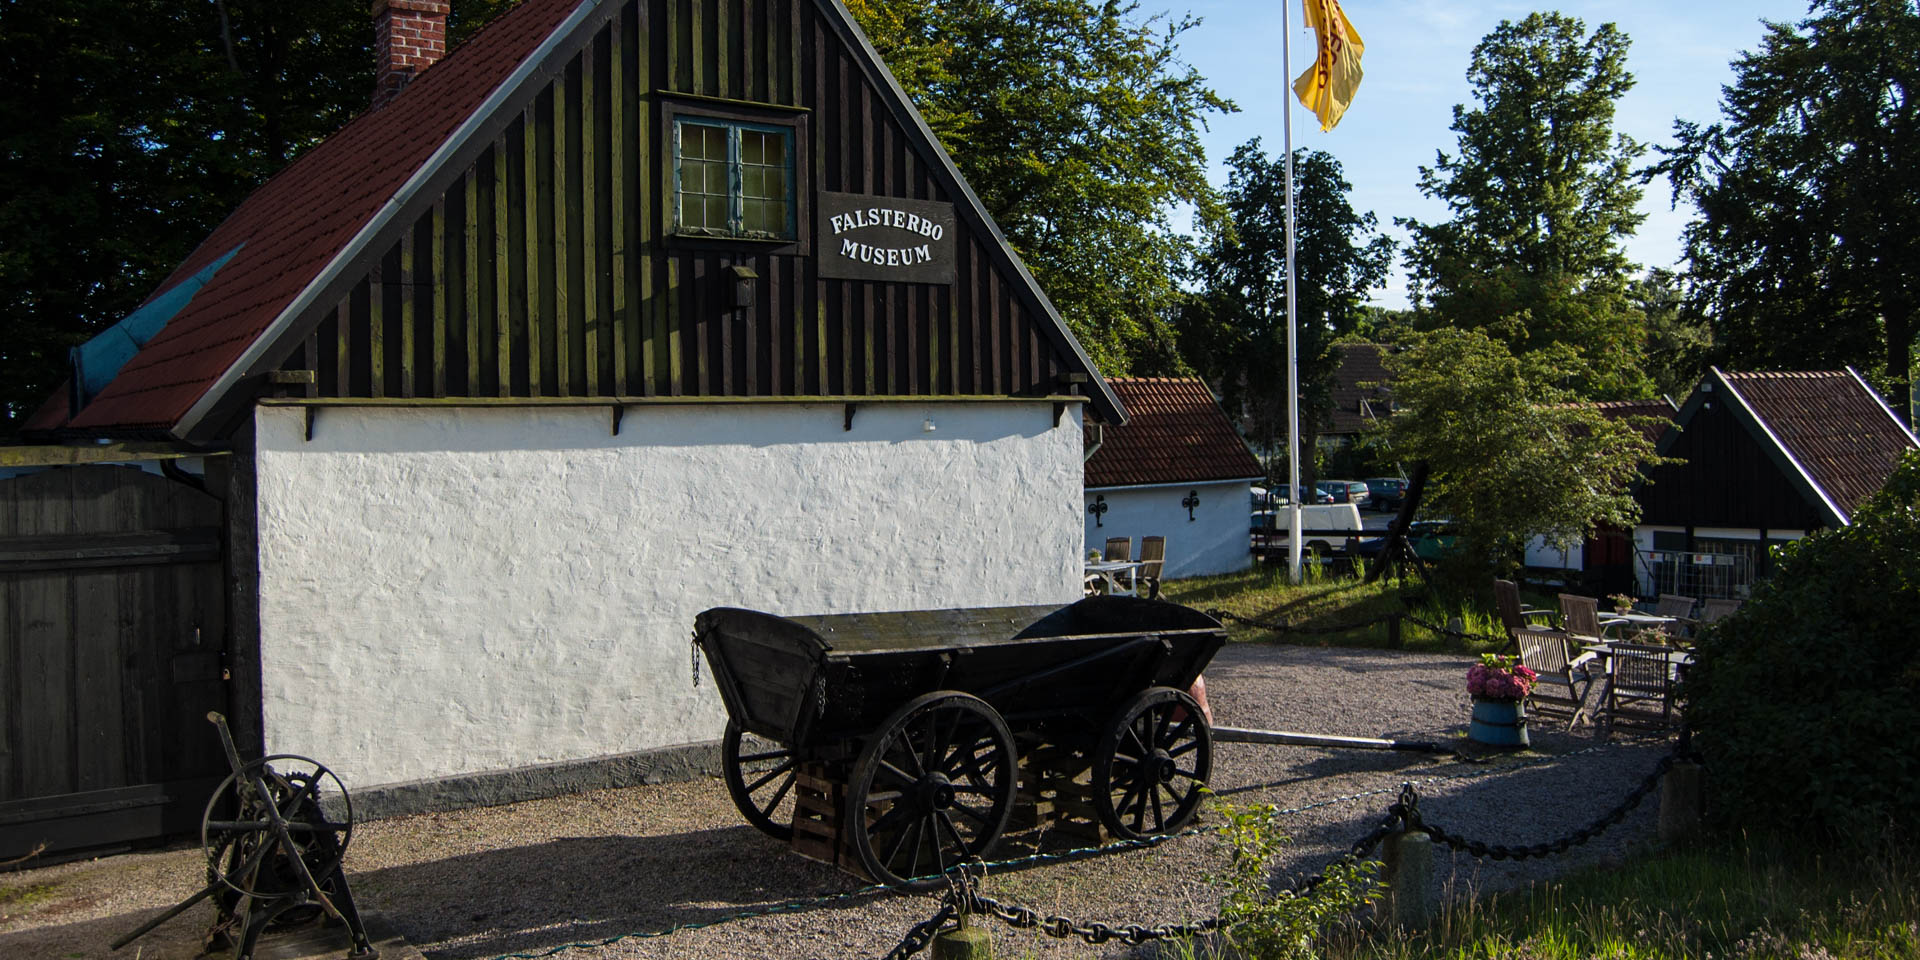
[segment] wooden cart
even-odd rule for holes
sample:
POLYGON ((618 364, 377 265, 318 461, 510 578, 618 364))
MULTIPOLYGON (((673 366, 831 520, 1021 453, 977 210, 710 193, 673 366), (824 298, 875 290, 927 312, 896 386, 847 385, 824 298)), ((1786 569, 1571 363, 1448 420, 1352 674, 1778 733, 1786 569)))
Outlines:
POLYGON ((1016 799, 1021 757, 1033 753, 1079 758, 1091 771, 1082 778, 1093 815, 1116 837, 1137 838, 1175 831, 1192 818, 1210 771, 1212 738, 1207 721, 1187 690, 1226 639, 1220 622, 1179 604, 1125 597, 1092 597, 1070 605, 788 617, 735 608, 715 608, 699 615, 695 631, 730 715, 723 746, 726 782, 738 809, 756 828, 801 847, 794 828, 818 829, 829 848, 816 855, 861 871, 881 883, 926 887, 963 858, 986 855, 1004 831, 1016 799))

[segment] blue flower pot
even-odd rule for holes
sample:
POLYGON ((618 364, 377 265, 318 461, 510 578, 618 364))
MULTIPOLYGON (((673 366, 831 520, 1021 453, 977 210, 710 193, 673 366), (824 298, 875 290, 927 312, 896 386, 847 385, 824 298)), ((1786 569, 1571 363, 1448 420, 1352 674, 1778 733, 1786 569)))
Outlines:
POLYGON ((1530 745, 1523 701, 1498 700, 1474 697, 1468 738, 1476 743, 1492 747, 1511 749, 1525 748, 1530 745))

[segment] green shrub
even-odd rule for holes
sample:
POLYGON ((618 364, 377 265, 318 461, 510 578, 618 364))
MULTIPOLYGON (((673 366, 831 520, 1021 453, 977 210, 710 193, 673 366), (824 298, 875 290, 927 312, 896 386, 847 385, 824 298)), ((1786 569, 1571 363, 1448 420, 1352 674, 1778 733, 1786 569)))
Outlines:
POLYGON ((1762 823, 1867 842, 1913 822, 1920 799, 1920 454, 1908 454, 1880 492, 1859 509, 1849 527, 1817 534, 1779 550, 1775 570, 1737 614, 1705 632, 1697 645, 1697 664, 1684 688, 1697 745, 1709 764, 1714 815, 1730 826, 1762 823))
POLYGON ((1250 960, 1309 960, 1315 956, 1314 941, 1327 925, 1353 916, 1359 908, 1370 903, 1380 884, 1374 875, 1379 865, 1376 861, 1345 861, 1333 863, 1324 872, 1324 880, 1311 892, 1302 896, 1272 890, 1270 884, 1273 867, 1290 840, 1276 824, 1273 806, 1220 804, 1216 809, 1224 818, 1223 836, 1233 852, 1228 869, 1212 879, 1226 888, 1221 900, 1221 918, 1226 926, 1225 938, 1233 947, 1232 955, 1250 960))

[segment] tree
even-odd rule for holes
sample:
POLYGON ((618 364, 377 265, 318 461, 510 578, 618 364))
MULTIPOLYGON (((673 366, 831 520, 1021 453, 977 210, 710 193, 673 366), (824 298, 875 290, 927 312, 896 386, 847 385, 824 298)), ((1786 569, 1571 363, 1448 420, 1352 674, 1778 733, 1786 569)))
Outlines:
POLYGON ((1175 364, 1166 318, 1179 293, 1172 280, 1190 252, 1167 218, 1175 204, 1212 204, 1199 132, 1207 114, 1235 109, 1176 59, 1178 37, 1198 21, 1137 17, 1137 4, 1105 0, 851 0, 849 7, 967 179, 1100 368, 1110 375, 1130 372, 1139 358, 1155 369, 1175 364))
POLYGON ((1641 467, 1666 462, 1653 455, 1653 443, 1632 420, 1608 419, 1563 384, 1569 374, 1584 379, 1586 363, 1569 344, 1552 344, 1517 355, 1482 331, 1445 328, 1417 335, 1411 348, 1385 359, 1394 375, 1395 405, 1405 409, 1385 426, 1395 453, 1408 461, 1427 461, 1429 472, 1424 502, 1434 515, 1451 517, 1460 537, 1459 568, 1478 580, 1490 569, 1511 568, 1532 536, 1541 535, 1556 546, 1569 547, 1603 527, 1632 528, 1640 511, 1628 488, 1641 477, 1641 467))
POLYGON ((1709 127, 1676 120, 1676 143, 1653 170, 1669 176, 1675 202, 1691 201, 1700 215, 1685 233, 1688 299, 1695 309, 1713 318, 1725 360, 1746 367, 1803 369, 1854 364, 1878 375, 1897 409, 1906 409, 1920 305, 1920 176, 1913 159, 1920 154, 1920 17, 1912 0, 1819 0, 1799 27, 1771 22, 1759 50, 1734 60, 1735 81, 1723 90, 1722 121, 1709 127))
MULTIPOLYGON (((1179 324, 1182 351, 1222 394, 1226 409, 1249 414, 1255 435, 1272 451, 1286 435, 1287 369, 1285 206, 1286 192, 1284 158, 1268 159, 1257 138, 1237 148, 1228 161, 1229 177, 1219 210, 1201 219, 1206 238, 1193 273, 1201 288, 1189 303, 1179 324)), ((1380 285, 1392 258, 1393 242, 1377 234, 1374 214, 1356 214, 1347 197, 1351 189, 1337 160, 1323 151, 1296 150, 1296 283, 1302 448, 1311 452, 1319 429, 1331 408, 1330 389, 1338 364, 1334 338, 1351 332, 1369 315, 1364 304, 1368 291, 1380 285)))
POLYGON ((1588 362, 1590 380, 1576 386, 1595 398, 1643 395, 1649 387, 1640 375, 1641 321, 1625 294, 1633 270, 1622 245, 1644 218, 1634 210, 1641 192, 1630 168, 1644 148, 1613 130, 1615 103, 1635 82, 1624 66, 1629 39, 1610 23, 1588 34, 1581 20, 1554 13, 1536 13, 1517 23, 1505 20, 1474 49, 1468 73, 1479 107, 1455 106, 1452 129, 1459 135, 1458 155, 1438 154, 1435 167, 1421 167, 1421 192, 1446 202, 1452 219, 1434 224, 1398 219, 1414 236, 1407 254, 1411 293, 1427 327, 1445 325, 1484 330, 1518 352, 1563 343, 1588 362))
MULTIPOLYGON (((251 190, 367 107, 373 84, 372 23, 365 0, 221 0, 191 4, 170 0, 41 0, 0 4, 0 434, 28 415, 65 378, 67 350, 132 311, 251 190)), ((510 0, 455 0, 453 26, 467 30, 511 5, 510 0)))
POLYGON ((1713 345, 1713 327, 1685 301, 1679 278, 1670 270, 1655 269, 1630 284, 1628 295, 1630 301, 1644 319, 1646 332, 1644 370, 1656 391, 1671 398, 1687 395, 1701 378, 1710 362, 1713 345))
POLYGON ((1841 529, 1825 530, 1779 549, 1776 573, 1762 581, 1738 613, 1707 630, 1696 644, 1696 664, 1687 677, 1688 720, 1716 779, 1712 810, 1724 826, 1742 828, 1758 824, 1866 846, 1888 840, 1887 830, 1912 830, 1914 796, 1920 789, 1920 741, 1911 734, 1920 723, 1920 638, 1912 627, 1920 617, 1920 453, 1908 453, 1879 491, 1841 529))

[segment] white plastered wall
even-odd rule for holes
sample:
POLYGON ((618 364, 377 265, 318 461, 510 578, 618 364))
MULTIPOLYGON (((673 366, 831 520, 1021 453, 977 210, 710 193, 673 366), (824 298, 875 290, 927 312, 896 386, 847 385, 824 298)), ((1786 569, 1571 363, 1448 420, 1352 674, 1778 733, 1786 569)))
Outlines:
POLYGON ((1142 537, 1156 535, 1166 537, 1166 557, 1162 577, 1168 579, 1236 572, 1251 566, 1249 519, 1251 504, 1249 481, 1134 488, 1095 488, 1084 491, 1084 538, 1087 550, 1102 550, 1108 537, 1131 537, 1133 557, 1138 557, 1142 537), (1108 511, 1099 518, 1085 508, 1093 504, 1098 496, 1104 496, 1108 511), (1200 503, 1193 509, 1192 520, 1182 502, 1190 492, 1197 493, 1200 503))
POLYGON ((607 408, 322 409, 308 442, 303 410, 266 406, 257 411, 260 647, 268 752, 309 753, 336 769, 351 788, 617 754, 718 738, 726 715, 709 677, 696 689, 691 678, 689 638, 696 613, 721 605, 797 614, 1070 602, 1080 595, 1081 430, 1077 407, 1055 427, 1052 404, 924 404, 862 405, 845 431, 841 404, 632 406, 615 437, 607 408))

